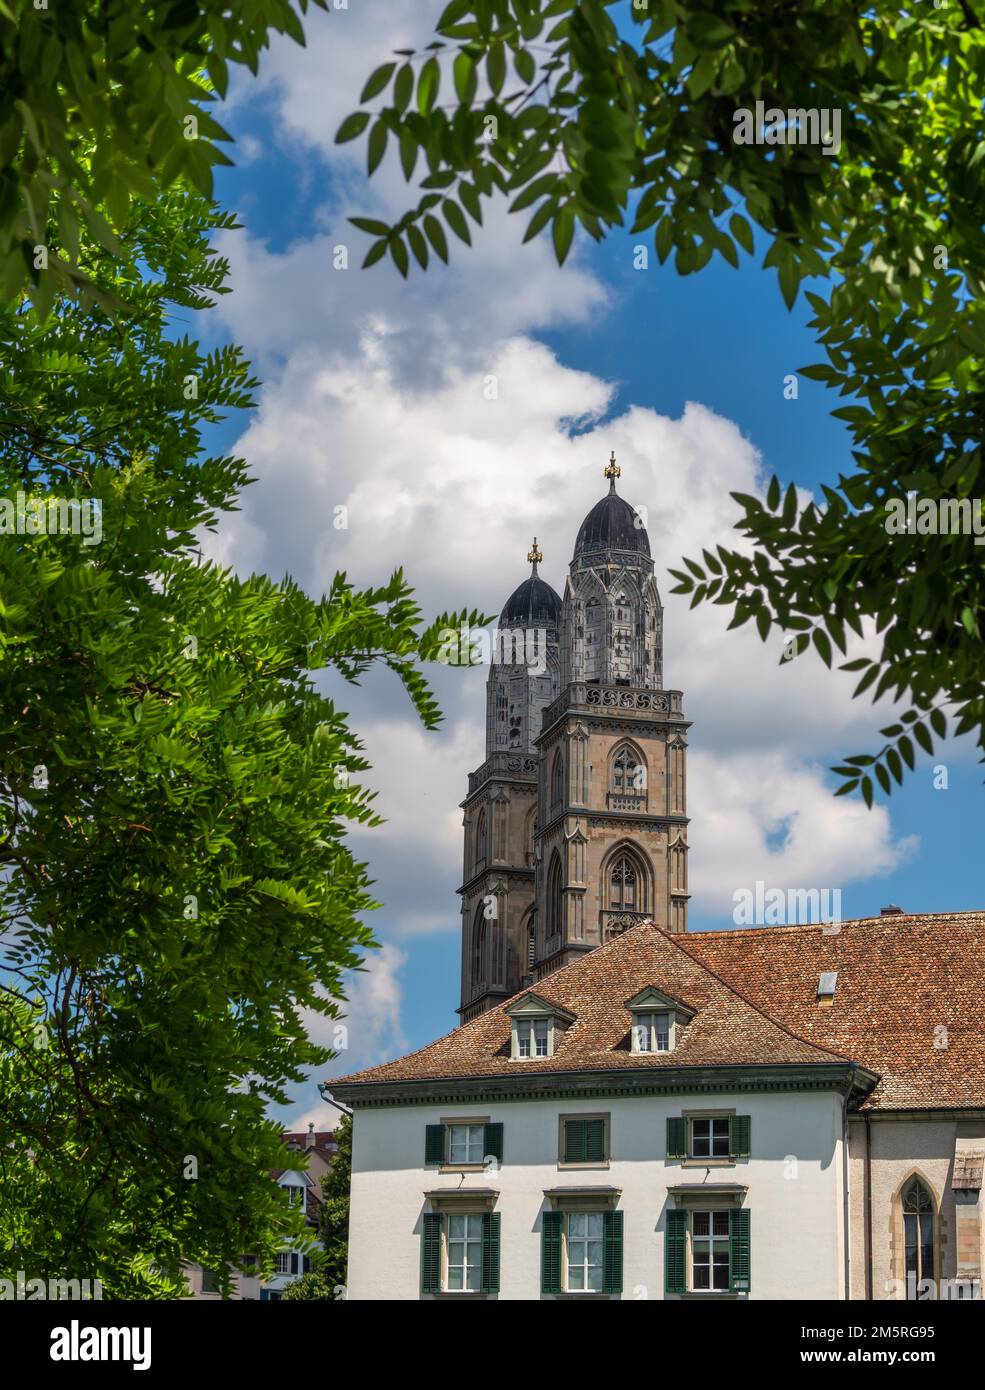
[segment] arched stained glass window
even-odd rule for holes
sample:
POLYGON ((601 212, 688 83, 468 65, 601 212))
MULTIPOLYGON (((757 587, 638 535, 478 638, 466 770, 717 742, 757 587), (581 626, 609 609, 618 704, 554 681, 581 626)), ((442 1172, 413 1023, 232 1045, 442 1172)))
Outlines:
POLYGON ((935 1216, 933 1199, 926 1185, 915 1175, 903 1188, 901 1195, 904 1235, 904 1254, 906 1281, 906 1299, 918 1298, 918 1287, 922 1280, 935 1280, 935 1216))

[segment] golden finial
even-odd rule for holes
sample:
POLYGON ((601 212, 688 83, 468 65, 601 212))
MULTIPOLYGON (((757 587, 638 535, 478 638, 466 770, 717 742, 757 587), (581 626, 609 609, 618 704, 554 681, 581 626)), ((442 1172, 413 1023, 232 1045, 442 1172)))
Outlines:
POLYGON ((537 564, 543 560, 543 555, 538 547, 536 537, 534 537, 532 549, 528 553, 527 560, 534 566, 533 573, 537 574, 537 564))
POLYGON ((610 480, 610 490, 614 490, 615 486, 615 479, 621 476, 621 469, 616 463, 614 449, 610 455, 610 460, 604 471, 604 476, 610 480))

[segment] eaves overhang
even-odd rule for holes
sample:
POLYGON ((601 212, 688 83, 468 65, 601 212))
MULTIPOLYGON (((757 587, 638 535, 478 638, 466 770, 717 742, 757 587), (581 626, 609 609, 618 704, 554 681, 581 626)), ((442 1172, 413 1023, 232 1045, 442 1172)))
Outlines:
POLYGON ((838 1063, 626 1068, 622 1069, 499 1074, 456 1077, 326 1083, 333 1096, 356 1108, 483 1102, 491 1100, 530 1100, 724 1093, 764 1093, 829 1090, 848 1097, 871 1090, 880 1078, 852 1061, 838 1063))

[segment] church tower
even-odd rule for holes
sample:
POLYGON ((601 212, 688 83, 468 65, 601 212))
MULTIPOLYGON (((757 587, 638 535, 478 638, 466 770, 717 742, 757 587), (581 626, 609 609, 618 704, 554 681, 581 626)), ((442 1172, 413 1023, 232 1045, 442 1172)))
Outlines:
POLYGON ((538 808, 535 842, 535 912, 534 978, 545 976, 643 919, 675 932, 687 930, 687 832, 685 768, 687 723, 683 716, 681 692, 662 689, 662 611, 644 520, 615 490, 620 471, 613 455, 605 472, 610 489, 585 518, 577 538, 564 593, 561 623, 561 689, 544 715, 538 747, 538 808))
POLYGON ((534 968, 534 839, 538 802, 538 755, 536 745, 545 712, 560 692, 560 596, 537 573, 543 558, 535 540, 528 556, 532 573, 509 597, 501 615, 487 683, 486 759, 469 778, 468 793, 464 802, 464 863, 462 888, 462 966, 460 1015, 464 1023, 519 990, 534 968))

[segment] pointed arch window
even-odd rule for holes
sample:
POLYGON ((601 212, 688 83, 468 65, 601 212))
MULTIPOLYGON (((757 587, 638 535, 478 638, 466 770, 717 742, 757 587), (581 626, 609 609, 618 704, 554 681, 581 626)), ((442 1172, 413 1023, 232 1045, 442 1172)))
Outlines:
POLYGON ((487 821, 485 808, 481 808, 476 821, 474 845, 474 869, 477 871, 485 866, 487 862, 487 821))
POLYGON ((635 750, 630 744, 623 744, 617 750, 611 765, 611 791, 623 795, 639 793, 645 789, 645 767, 635 750))
POLYGON ((473 923, 472 942, 471 971, 472 985, 477 988, 484 983, 484 959, 486 952, 486 931, 487 925, 482 904, 477 908, 473 923))
POLYGON ((613 912, 646 912, 648 904, 648 876, 645 868, 639 857, 627 848, 616 853, 609 861, 605 875, 606 906, 613 912))
POLYGON ((904 1244, 904 1260, 907 1300, 915 1300, 920 1296, 919 1287, 922 1281, 935 1279, 935 1213, 933 1197, 925 1184, 917 1176, 913 1176, 902 1189, 901 1198, 904 1244))
POLYGON ((563 870, 560 856, 555 849, 548 868, 546 901, 547 913, 546 927, 548 937, 560 933, 562 928, 563 908, 563 870))
POLYGON ((556 753, 552 764, 551 783, 551 806, 561 804, 564 796, 564 761, 560 748, 556 753))

